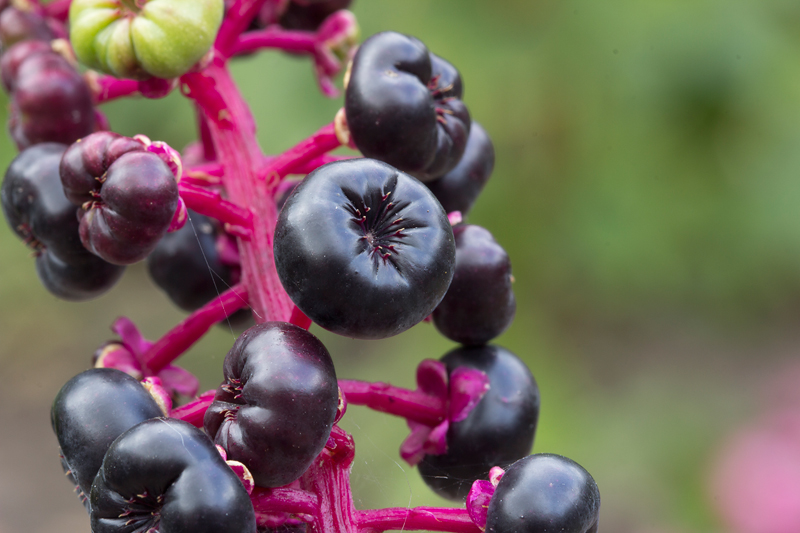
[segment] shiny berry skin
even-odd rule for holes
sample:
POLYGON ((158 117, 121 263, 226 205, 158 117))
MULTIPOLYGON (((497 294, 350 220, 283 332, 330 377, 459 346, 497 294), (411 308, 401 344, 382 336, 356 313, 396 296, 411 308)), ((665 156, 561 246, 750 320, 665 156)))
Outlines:
POLYGON ((9 226, 35 252, 37 273, 44 286, 53 294, 65 300, 84 300, 99 296, 113 286, 123 273, 124 267, 109 264, 86 250, 80 242, 76 212, 77 208, 65 197, 61 184, 58 169, 65 145, 53 143, 44 143, 27 148, 13 160, 5 175, 0 193, 0 203, 9 226))
POLYGON ((291 0, 286 7, 285 11, 282 13, 278 22, 283 28, 297 30, 315 31, 329 15, 339 10, 348 8, 353 0, 291 0))
POLYGON ((92 486, 91 495, 91 525, 93 533, 105 533, 158 531, 173 533, 251 533, 256 530, 255 515, 248 493, 234 472, 226 463, 214 445, 201 430, 184 421, 170 418, 157 418, 141 423, 123 434, 110 446, 92 486))
POLYGON ((493 143, 483 127, 473 120, 471 127, 464 154, 456 166, 442 177, 426 183, 448 213, 454 211, 460 211, 464 217, 468 214, 492 173, 495 160, 495 155, 493 143))
POLYGON ((454 278, 442 301, 432 314, 434 324, 441 333, 450 339, 465 345, 485 344, 502 333, 512 322, 515 314, 516 302, 512 287, 511 265, 507 253, 494 239, 489 231, 477 225, 459 225, 453 228, 456 245, 456 262, 454 278))
POLYGON ((29 40, 49 41, 55 38, 44 17, 32 11, 24 11, 12 6, 0 11, 0 43, 5 49, 17 43, 29 40))
POLYGON ((413 175, 423 181, 430 181, 445 174, 456 165, 464 152, 470 128, 469 112, 462 101, 462 81, 459 73, 450 63, 429 52, 423 43, 415 38, 393 32, 383 32, 372 36, 361 44, 354 58, 345 96, 345 112, 352 139, 364 156, 381 160, 413 175))
POLYGON ((17 77, 19 68, 23 62, 33 55, 44 53, 49 54, 53 52, 50 44, 44 41, 32 40, 18 43, 6 50, 0 57, 0 74, 4 89, 11 94, 17 77))
POLYGON ((83 207, 80 213, 80 236, 85 248, 111 263, 125 265, 141 261, 153 250, 169 227, 178 204, 178 191, 176 179, 169 167, 160 157, 147 151, 141 142, 109 132, 97 132, 71 145, 63 156, 60 169, 61 178, 65 193, 72 202, 83 207))
POLYGON ((94 368, 77 375, 64 385, 54 400, 51 412, 51 423, 59 443, 64 463, 84 494, 88 496, 94 478, 111 443, 124 432, 145 420, 163 415, 153 398, 136 379, 119 370, 104 368, 94 368))
POLYGON ((280 322, 269 322, 249 328, 237 340, 225 358, 223 369, 225 381, 217 391, 204 419, 204 427, 215 443, 225 448, 229 460, 241 461, 250 471, 257 485, 265 487, 282 486, 299 478, 325 446, 335 419, 338 403, 338 385, 332 360, 326 348, 314 335, 292 324, 280 322))
POLYGON ((486 528, 486 533, 543 533, 548 532, 571 533, 597 533, 600 505, 599 489, 592 476, 580 465, 568 458, 552 454, 537 454, 523 458, 509 467, 501 479, 489 504, 486 528))
POLYGON ((93 132, 95 127, 95 113, 89 88, 82 76, 59 54, 53 52, 32 55, 20 63, 17 69, 11 100, 10 121, 9 125, 10 133, 20 149, 43 142, 55 142, 69 144, 93 132))
POLYGON ((426 455, 418 467, 423 480, 439 495, 454 500, 464 500, 476 479, 486 479, 492 466, 506 466, 528 454, 532 447, 538 418, 540 401, 538 386, 526 365, 510 351, 498 346, 459 347, 441 358, 450 374, 458 367, 472 368, 486 372, 491 387, 464 420, 450 424, 447 435, 447 453, 440 455, 426 455))
POLYGON ((322 327, 341 335, 357 338, 376 339, 392 336, 408 329, 428 316, 440 301, 452 279, 455 255, 452 231, 445 212, 427 188, 416 179, 384 163, 368 159, 354 159, 324 165, 307 176, 287 200, 280 214, 275 233, 274 250, 278 275, 290 298, 309 318, 322 327))

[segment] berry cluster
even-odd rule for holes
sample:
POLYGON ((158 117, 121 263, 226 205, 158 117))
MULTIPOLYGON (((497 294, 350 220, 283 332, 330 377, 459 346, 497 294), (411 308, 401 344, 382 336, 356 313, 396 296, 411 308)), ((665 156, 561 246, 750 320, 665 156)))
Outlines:
POLYGON ((55 398, 51 416, 65 471, 89 512, 92 531, 106 533, 305 531, 319 533, 421 529, 455 532, 597 533, 600 499, 596 483, 579 464, 555 454, 530 455, 539 414, 539 391, 532 373, 515 354, 490 342, 510 326, 516 309, 509 256, 486 229, 463 222, 493 170, 494 150, 487 132, 469 116, 459 71, 415 38, 392 32, 378 33, 355 48, 356 22, 344 0, 58 0, 44 5, 32 0, 0 0, 3 84, 12 96, 11 132, 21 151, 4 176, 1 208, 14 232, 34 251, 42 285, 58 297, 77 300, 97 297, 114 285, 127 265, 146 259, 153 281, 189 316, 154 343, 145 339, 128 319, 118 319, 113 328, 120 338, 97 349, 92 368, 68 381, 55 398), (344 69, 344 105, 331 123, 280 155, 264 156, 254 139, 255 123, 228 70, 228 61, 264 48, 311 56, 322 91, 335 95, 332 77, 344 69), (406 418, 411 432, 399 452, 433 490, 464 507, 355 510, 348 480, 355 452, 353 439, 337 425, 350 403, 406 418), (417 390, 338 378, 329 351, 308 329, 313 324, 338 334, 359 339, 380 339, 399 334, 426 320, 461 347, 417 367, 417 390), (198 108, 200 140, 181 155, 164 143, 113 134, 94 105, 125 96, 163 97, 177 86, 198 108), (244 330, 225 357, 222 385, 199 395, 195 377, 172 363, 215 324, 230 318, 244 330), (362 158, 330 154, 342 145, 360 151, 362 158), (80 74, 74 56, 93 70, 80 74))

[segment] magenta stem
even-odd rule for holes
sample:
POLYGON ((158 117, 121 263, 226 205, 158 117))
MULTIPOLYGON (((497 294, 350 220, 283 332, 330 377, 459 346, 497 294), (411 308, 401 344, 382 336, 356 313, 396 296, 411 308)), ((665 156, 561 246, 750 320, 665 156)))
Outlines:
POLYGON ((352 437, 334 424, 328 444, 300 479, 301 488, 319 495, 319 510, 314 517, 314 521, 311 525, 312 533, 357 533, 357 512, 354 506, 349 480, 355 450, 352 437))
POLYGON ((186 421, 199 428, 203 428, 203 422, 205 413, 215 397, 216 390, 209 390, 199 395, 197 399, 182 406, 174 409, 170 412, 170 417, 186 421))
POLYGON ((222 185, 223 169, 222 165, 215 163, 209 163, 198 165, 187 168, 184 168, 183 174, 179 181, 183 184, 192 185, 196 187, 210 187, 222 185))
POLYGON ((230 49, 241 33, 245 31, 266 1, 275 2, 279 0, 235 0, 231 6, 226 10, 226 14, 217 36, 215 43, 215 48, 225 56, 230 56, 230 49))
POLYGON ((391 508, 371 510, 357 511, 357 520, 360 533, 377 533, 389 530, 420 530, 439 531, 457 533, 481 533, 480 528, 471 520, 466 509, 459 508, 414 507, 416 508, 391 508))
POLYGON ((446 408, 445 403, 442 399, 418 391, 414 391, 397 387, 381 382, 374 383, 354 380, 339 380, 339 386, 344 393, 349 405, 363 405, 377 411, 386 413, 401 417, 430 426, 435 426, 444 420, 446 416, 446 408))
POLYGON ((274 200, 270 194, 259 181, 258 170, 262 168, 263 155, 257 143, 255 132, 255 123, 248 107, 222 60, 218 57, 202 71, 185 75, 181 79, 182 90, 197 103, 207 122, 219 162, 224 170, 224 184, 229 200, 252 213, 252 231, 238 240, 244 284, 247 288, 250 304, 257 322, 288 321, 295 306, 286 294, 278 278, 274 263, 272 241, 278 213, 274 200))
POLYGON ((92 89, 95 104, 99 104, 120 98, 134 95, 139 93, 139 82, 131 79, 118 79, 108 75, 88 73, 89 79, 89 85, 92 89))
POLYGON ((200 339, 212 326, 225 319, 238 310, 248 305, 248 292, 244 285, 239 284, 229 289, 190 315, 163 336, 142 355, 141 362, 152 374, 156 374, 182 354, 200 339))
POLYGON ((252 213, 236 204, 221 197, 221 192, 202 188, 186 183, 182 179, 179 185, 179 193, 188 208, 207 216, 217 219, 224 223, 240 226, 247 229, 252 229, 252 213))
POLYGON ((302 328, 308 330, 312 324, 312 320, 305 315, 299 308, 295 307, 290 318, 289 322, 302 328))
POLYGON ((334 162, 347 160, 356 158, 353 156, 343 156, 324 154, 308 161, 302 163, 292 168, 290 173, 295 174, 305 175, 315 170, 322 165, 334 162))
POLYGON ((41 6, 42 7, 46 16, 63 22, 67 20, 70 6, 72 0, 55 0, 41 6))
POLYGON ((341 144, 336 135, 333 123, 323 127, 314 134, 276 157, 265 166, 261 171, 262 176, 266 179, 268 188, 273 189, 282 179, 296 168, 301 167, 332 150, 339 148, 341 144))
POLYGON ((319 497, 315 494, 304 490, 287 488, 265 488, 256 486, 250 496, 254 508, 257 513, 274 513, 283 512, 295 514, 305 514, 316 516, 319 512, 319 497))
POLYGON ((283 30, 279 27, 273 26, 263 30, 251 31, 241 34, 231 47, 230 56, 264 49, 274 49, 298 53, 316 54, 316 36, 315 32, 283 30))

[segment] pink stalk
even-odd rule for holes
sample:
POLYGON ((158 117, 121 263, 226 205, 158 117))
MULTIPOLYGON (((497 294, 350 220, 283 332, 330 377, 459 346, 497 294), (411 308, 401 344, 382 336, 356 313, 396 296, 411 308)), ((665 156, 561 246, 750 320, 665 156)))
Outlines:
POLYGON ((95 73, 91 71, 86 74, 88 84, 92 91, 95 104, 98 104, 133 95, 139 93, 139 81, 130 79, 118 79, 112 76, 95 73))
POLYGON ((203 151, 203 157, 208 161, 214 161, 216 158, 216 152, 212 136, 209 128, 208 121, 202 112, 199 108, 197 109, 199 128, 199 136, 203 151))
POLYGON ((480 529, 471 519, 465 509, 447 508, 417 507, 415 508, 393 508, 357 511, 357 517, 359 533, 377 533, 388 530, 419 530, 440 531, 456 533, 481 533, 480 529))
POLYGON ((189 167, 191 168, 184 168, 183 174, 180 179, 181 184, 192 185, 196 187, 205 187, 218 186, 222 185, 223 167, 217 163, 208 163, 189 167))
POLYGON ((273 189, 282 179, 296 168, 307 164, 317 158, 341 146, 341 144, 336 135, 333 122, 323 127, 314 134, 278 156, 265 166, 261 171, 261 175, 266 179, 268 188, 273 189))
POLYGON ((314 517, 314 521, 311 525, 313 533, 357 533, 357 512, 354 506, 349 480, 355 451, 352 437, 334 424, 328 444, 300 479, 301 488, 319 495, 319 511, 314 517))
POLYGON ((224 19, 216 38, 215 48, 225 56, 229 56, 231 47, 242 32, 244 32, 258 13, 265 1, 276 1, 274 0, 235 0, 232 5, 228 8, 224 19))
POLYGON ((250 211, 241 207, 234 203, 222 198, 220 192, 201 188, 181 181, 179 187, 179 193, 188 208, 207 216, 217 219, 224 223, 240 226, 247 229, 252 229, 252 215, 250 211))
POLYGON ((240 35, 230 49, 230 54, 234 55, 256 51, 260 49, 274 49, 298 53, 299 52, 311 54, 315 54, 316 48, 316 33, 305 31, 296 31, 284 30, 279 27, 272 26, 267 29, 247 32, 240 35))
POLYGON ((286 294, 277 276, 274 263, 272 241, 278 213, 274 200, 258 180, 258 170, 262 167, 263 155, 256 141, 254 121, 248 107, 221 58, 217 58, 202 71, 188 74, 181 78, 182 90, 197 103, 207 122, 218 160, 224 170, 224 183, 230 201, 252 212, 252 233, 247 240, 240 238, 238 242, 244 285, 248 290, 250 304, 257 322, 288 321, 295 306, 286 294))
POLYGON ((405 418, 429 426, 436 426, 446 418, 447 414, 445 402, 441 398, 418 391, 413 391, 397 387, 381 382, 372 383, 354 380, 339 380, 339 387, 344 393, 349 405, 364 405, 374 410, 405 418))
POLYGON ((308 330, 312 324, 312 320, 305 315, 299 308, 295 307, 290 318, 289 322, 302 328, 308 330))
POLYGON ((46 16, 63 22, 67 20, 71 0, 55 0, 53 1, 42 5, 42 7, 46 16))
POLYGON ((319 512, 319 499, 316 494, 303 490, 287 488, 265 488, 256 486, 250 496, 256 513, 275 513, 282 512, 296 514, 305 514, 316 516, 319 512))
POLYGON ((210 390, 199 395, 197 399, 180 407, 173 409, 170 414, 170 417, 183 420, 190 423, 198 428, 202 428, 205 413, 212 402, 217 390, 210 390))
POLYGON ((236 285, 191 314, 157 341, 141 357, 142 364, 151 372, 155 374, 176 359, 201 338, 212 326, 226 318, 238 310, 248 305, 248 290, 242 285, 236 285))
POLYGON ((321 166, 333 162, 347 160, 355 158, 354 156, 341 156, 326 154, 324 154, 292 168, 290 173, 304 175, 309 173, 321 166))

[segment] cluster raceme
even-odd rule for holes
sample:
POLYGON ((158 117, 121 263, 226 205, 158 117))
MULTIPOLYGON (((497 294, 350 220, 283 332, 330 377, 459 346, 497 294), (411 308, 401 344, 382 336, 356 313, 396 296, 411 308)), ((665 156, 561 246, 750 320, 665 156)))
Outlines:
POLYGON ((91 369, 71 379, 56 396, 51 415, 65 470, 89 512, 93 532, 247 533, 294 530, 321 533, 422 529, 455 532, 596 533, 601 499, 595 481, 579 464, 555 454, 530 455, 539 413, 539 391, 532 373, 514 353, 490 343, 512 323, 516 307, 509 256, 486 228, 462 223, 492 172, 495 152, 487 132, 469 116, 458 70, 415 38, 392 32, 377 33, 355 48, 358 29, 347 0, 59 0, 0 0, 0 38, 3 42, 2 81, 12 100, 11 133, 21 151, 5 174, 0 197, 5 217, 14 232, 35 252, 37 272, 45 288, 60 298, 79 300, 97 297, 112 287, 128 265, 145 259, 154 282, 189 316, 155 341, 146 340, 129 319, 120 319, 112 325, 119 338, 97 349, 91 369), (344 70, 344 106, 330 123, 279 155, 265 156, 254 139, 255 121, 227 69, 228 61, 266 48, 310 56, 323 92, 336 95, 332 77, 344 70), (399 452, 435 492, 464 504, 456 508, 355 509, 348 479, 355 452, 353 439, 337 425, 350 403, 406 418, 410 431, 399 452), (330 353, 308 329, 312 324, 354 339, 380 339, 399 334, 426 319, 461 347, 417 367, 417 390, 338 378, 330 353), (125 96, 163 97, 176 87, 197 106, 199 139, 181 155, 163 143, 113 134, 95 106, 125 96), (199 395, 196 378, 172 363, 220 321, 244 329, 224 359, 222 385, 199 395), (331 156, 342 145, 358 150, 364 157, 331 156), (91 70, 80 74, 75 57, 91 70))

